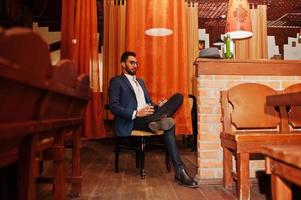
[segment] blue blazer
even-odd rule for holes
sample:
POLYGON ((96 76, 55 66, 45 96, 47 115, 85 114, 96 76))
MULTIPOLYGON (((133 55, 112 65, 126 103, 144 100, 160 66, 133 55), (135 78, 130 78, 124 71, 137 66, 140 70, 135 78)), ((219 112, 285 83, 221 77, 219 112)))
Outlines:
MULTIPOLYGON (((132 86, 129 81, 125 75, 121 75, 114 77, 110 80, 109 93, 109 103, 110 111, 114 114, 115 118, 115 124, 114 122, 115 130, 117 136, 130 136, 134 125, 134 120, 132 119, 132 115, 135 110, 137 110, 137 102, 133 87, 132 86)), ((144 92, 145 99, 147 104, 153 104, 148 94, 143 80, 136 78, 142 88, 144 92)))

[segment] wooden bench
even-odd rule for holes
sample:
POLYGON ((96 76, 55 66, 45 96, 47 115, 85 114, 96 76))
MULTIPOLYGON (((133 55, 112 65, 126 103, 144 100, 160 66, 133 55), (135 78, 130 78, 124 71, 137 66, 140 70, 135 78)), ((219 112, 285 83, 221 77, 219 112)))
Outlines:
POLYGON ((262 146, 269 144, 297 144, 301 142, 301 134, 289 132, 288 123, 286 125, 283 121, 280 127, 280 114, 271 106, 266 106, 266 96, 274 95, 278 92, 264 85, 253 83, 247 83, 238 85, 226 91, 222 91, 221 94, 222 119, 223 129, 220 135, 221 141, 221 145, 223 149, 223 183, 224 187, 228 188, 232 187, 233 180, 237 180, 237 190, 238 198, 243 200, 250 199, 249 172, 249 166, 250 154, 258 153, 262 153, 262 146), (233 170, 232 156, 234 156, 236 160, 236 174, 233 170))
POLYGON ((80 185, 81 181, 79 152, 80 142, 80 133, 83 125, 85 109, 89 96, 89 76, 83 75, 77 79, 77 75, 74 64, 69 61, 62 61, 56 66, 52 66, 50 62, 50 57, 47 43, 42 40, 40 36, 30 30, 22 29, 12 29, 4 32, 0 36, 0 137, 0 167, 6 166, 14 162, 18 161, 18 199, 35 199, 35 186, 37 166, 36 157, 39 152, 43 152, 44 158, 53 161, 53 173, 52 177, 53 187, 53 199, 65 199, 64 148, 64 142, 72 137, 73 145, 73 170, 68 180, 73 183, 72 190, 74 192, 80 193, 80 185))

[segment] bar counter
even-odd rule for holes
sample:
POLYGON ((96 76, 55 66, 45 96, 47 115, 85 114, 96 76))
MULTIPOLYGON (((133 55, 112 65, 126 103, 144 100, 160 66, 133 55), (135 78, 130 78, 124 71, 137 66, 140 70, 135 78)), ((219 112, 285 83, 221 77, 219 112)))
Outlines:
MULTIPOLYGON (((287 61, 281 60, 238 60, 232 59, 228 60, 222 59, 204 59, 198 58, 195 62, 197 81, 197 93, 198 115, 198 178, 204 180, 205 182, 218 181, 222 178, 222 149, 220 145, 220 140, 219 135, 222 128, 221 120, 220 97, 220 90, 226 90, 238 84, 251 82, 263 84, 277 90, 281 90, 293 84, 301 82, 301 60, 295 61, 291 60, 287 61)), ((251 161, 250 168, 250 176, 255 178, 256 170, 264 170, 265 164, 263 159, 258 161, 251 161)))

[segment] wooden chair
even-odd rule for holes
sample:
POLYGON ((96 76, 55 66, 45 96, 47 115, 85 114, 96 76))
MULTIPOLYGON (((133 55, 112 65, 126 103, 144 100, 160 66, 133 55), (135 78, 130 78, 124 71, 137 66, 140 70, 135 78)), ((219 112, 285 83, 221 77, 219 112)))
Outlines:
MULTIPOLYGON (((119 162, 120 152, 123 150, 130 150, 135 151, 136 163, 136 168, 140 168, 140 174, 142 179, 144 179, 146 175, 145 168, 145 150, 149 139, 154 138, 158 138, 162 141, 162 135, 165 133, 162 131, 158 131, 155 135, 153 132, 149 131, 133 130, 131 134, 131 136, 126 137, 122 137, 116 136, 115 143, 115 172, 118 173, 119 171, 119 162)), ((168 153, 166 149, 165 151, 165 162, 167 170, 169 173, 171 171, 169 154, 168 153)), ((106 104, 105 107, 106 110, 109 110, 109 104, 106 104)), ((165 145, 161 142, 160 146, 165 148, 165 145)))
MULTIPOLYGON (((49 86, 56 92, 48 91, 42 105, 39 115, 39 119, 43 119, 62 118, 71 119, 79 117, 84 118, 84 115, 89 95, 89 75, 84 74, 77 78, 77 74, 75 66, 73 62, 69 60, 61 60, 54 68, 52 77, 49 81, 49 86), (62 93, 58 93, 59 90, 62 93)), ((83 123, 80 123, 67 126, 58 133, 60 135, 59 144, 55 145, 56 152, 59 148, 64 149, 67 142, 72 149, 72 168, 68 170, 68 174, 66 177, 66 182, 71 183, 71 191, 70 195, 74 197, 76 196, 80 196, 81 190, 81 184, 82 178, 80 168, 80 137, 82 130, 83 123)), ((47 160, 53 160, 53 148, 49 148, 57 142, 54 137, 50 137, 45 134, 44 137, 39 138, 39 151, 43 153, 42 161, 47 160)), ((63 171, 64 159, 62 155, 61 160, 57 160, 53 163, 60 167, 54 166, 53 169, 53 177, 42 176, 37 179, 38 182, 43 183, 50 183, 54 182, 55 178, 54 176, 63 176, 64 170, 63 171), (58 172, 54 171, 59 168, 63 168, 58 172)), ((60 182, 60 188, 64 186, 65 182, 60 182)), ((61 153, 64 154, 64 153, 61 149, 61 153)))
POLYGON ((42 39, 37 34, 33 34, 31 30, 17 29, 4 31, 0 36, 0 88, 0 111, 0 130, 1 134, 0 139, 0 167, 7 166, 18 160, 18 199, 35 199, 35 159, 38 134, 36 133, 49 129, 47 125, 51 124, 46 122, 42 125, 36 121, 36 115, 40 108, 41 102, 45 94, 44 88, 51 71, 50 57, 48 47, 42 39), (31 52, 27 49, 31 46, 31 52))
MULTIPOLYGON (((83 135, 83 130, 84 123, 75 126, 70 134, 65 136, 65 140, 68 143, 64 145, 72 147, 72 167, 69 174, 66 178, 66 182, 71 183, 71 191, 70 196, 75 197, 79 197, 81 193, 82 189, 82 180, 83 178, 81 172, 81 164, 80 156, 81 142, 81 138, 83 135)), ((74 98, 70 106, 70 110, 68 112, 68 117, 76 117, 74 116, 85 118, 86 109, 88 101, 90 94, 90 79, 87 74, 83 74, 78 77, 76 83, 76 92, 75 96, 78 98, 74 98)))
MULTIPOLYGON (((0 107, 1 111, 0 116, 0 167, 6 166, 18 160, 18 199, 35 200, 35 186, 37 166, 36 157, 37 153, 42 152, 45 154, 45 158, 52 160, 54 164, 52 181, 54 185, 54 199, 65 199, 64 190, 65 186, 64 165, 64 141, 67 132, 73 131, 84 124, 84 109, 88 99, 87 92, 80 88, 86 88, 90 86, 85 78, 76 85, 76 77, 71 73, 73 77, 71 85, 64 81, 71 79, 65 78, 59 82, 56 75, 61 74, 59 77, 65 77, 60 73, 56 73, 56 71, 50 63, 50 57, 47 43, 43 41, 39 35, 31 30, 19 29, 13 29, 6 31, 0 35, 0 98, 0 107), (32 47, 32 51, 27 51, 28 46, 32 47), (75 108, 71 107, 78 104, 82 105, 75 108)), ((76 150, 79 157, 79 144, 76 150)), ((64 68, 58 68, 59 71, 64 68)), ((74 136, 78 140, 78 136, 74 136)))
POLYGON ((264 85, 253 83, 247 83, 238 85, 226 91, 221 91, 221 97, 222 119, 223 129, 220 135, 221 143, 223 150, 223 183, 224 187, 228 188, 232 187, 233 179, 237 180, 237 190, 238 198, 245 200, 250 199, 249 174, 249 164, 250 154, 257 153, 262 153, 262 146, 268 144, 293 144, 300 143, 301 139, 301 134, 296 134, 279 130, 280 118, 279 113, 271 106, 265 106, 266 96, 276 94, 276 91, 264 85), (234 156, 236 160, 236 173, 232 172, 233 169, 232 156, 234 156))

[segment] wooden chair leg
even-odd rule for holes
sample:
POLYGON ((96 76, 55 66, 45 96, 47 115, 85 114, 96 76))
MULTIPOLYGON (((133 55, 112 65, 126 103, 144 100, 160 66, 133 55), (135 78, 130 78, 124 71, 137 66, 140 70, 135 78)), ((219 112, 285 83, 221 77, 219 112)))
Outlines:
POLYGON ((225 148, 223 148, 223 186, 228 189, 232 188, 233 183, 232 170, 233 166, 232 157, 232 153, 229 149, 225 148))
POLYGON ((69 194, 73 197, 79 197, 81 193, 82 179, 80 161, 80 156, 81 140, 80 135, 82 128, 83 127, 78 127, 77 130, 74 131, 72 137, 72 171, 71 175, 73 180, 72 179, 71 188, 71 194, 69 194))
POLYGON ((144 167, 145 159, 145 138, 143 137, 141 137, 141 142, 140 146, 141 145, 140 160, 140 170, 141 178, 144 179, 146 175, 144 167))
POLYGON ((238 153, 237 156, 236 168, 237 172, 237 184, 238 192, 237 190, 238 198, 240 200, 250 200, 250 195, 249 176, 249 157, 250 157, 249 153, 238 153))
POLYGON ((290 183, 286 181, 279 177, 272 174, 271 177, 271 186, 272 200, 291 200, 292 198, 292 194, 291 187, 290 183))
POLYGON ((36 163, 35 160, 36 154, 37 138, 37 134, 34 134, 27 136, 22 143, 22 144, 19 150, 19 156, 18 179, 18 200, 35 200, 36 198, 35 175, 35 168, 34 164, 36 163))
POLYGON ((53 199, 57 200, 61 200, 65 199, 65 183, 64 164, 64 136, 63 131, 58 131, 58 132, 55 137, 54 144, 52 149, 50 149, 50 154, 52 154, 53 160, 53 199))
POLYGON ((194 152, 197 150, 197 133, 195 134, 196 133, 192 133, 194 134, 192 138, 192 142, 191 151, 194 152))

